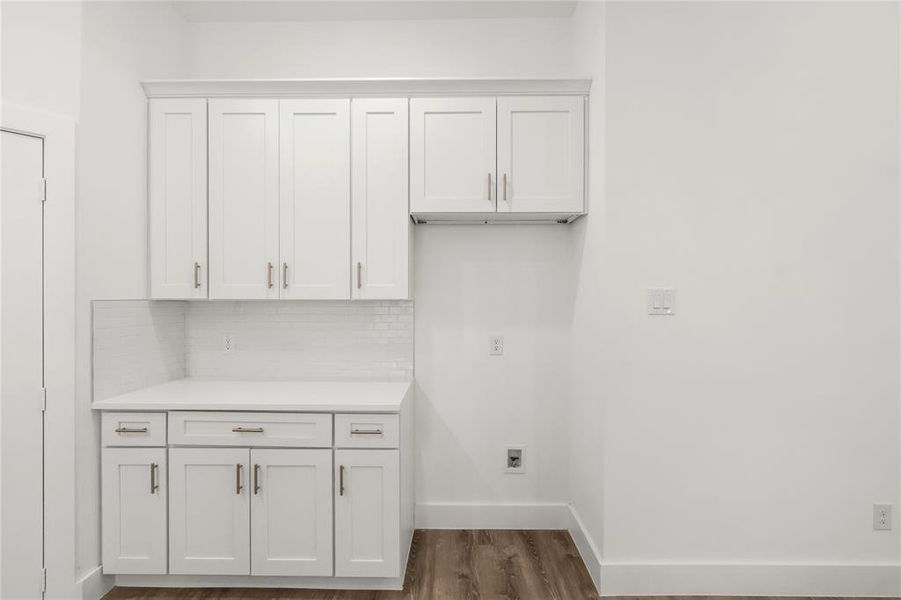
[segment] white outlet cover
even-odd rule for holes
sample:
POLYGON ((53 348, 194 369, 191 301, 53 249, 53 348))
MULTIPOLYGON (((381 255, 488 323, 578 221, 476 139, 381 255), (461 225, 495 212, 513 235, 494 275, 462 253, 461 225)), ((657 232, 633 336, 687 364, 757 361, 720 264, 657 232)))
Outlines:
POLYGON ((222 351, 226 353, 231 353, 235 351, 235 339, 233 334, 224 334, 222 344, 222 351))
POLYGON ((874 510, 873 514, 874 522, 874 530, 892 530, 892 504, 874 504, 874 510))
POLYGON ((502 356, 504 353, 504 335, 490 335, 489 338, 489 356, 502 356))

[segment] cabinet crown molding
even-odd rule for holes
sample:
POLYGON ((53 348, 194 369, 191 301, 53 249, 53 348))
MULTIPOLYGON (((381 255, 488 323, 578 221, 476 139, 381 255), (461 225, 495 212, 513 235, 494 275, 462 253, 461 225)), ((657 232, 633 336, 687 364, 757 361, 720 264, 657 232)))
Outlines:
POLYGON ((140 82, 148 98, 262 97, 275 98, 306 97, 387 97, 410 96, 457 96, 474 95, 478 96, 531 95, 589 95, 592 79, 539 78, 535 79, 499 78, 457 79, 451 78, 421 79, 417 78, 367 78, 363 79, 284 79, 262 80, 155 80, 140 82))

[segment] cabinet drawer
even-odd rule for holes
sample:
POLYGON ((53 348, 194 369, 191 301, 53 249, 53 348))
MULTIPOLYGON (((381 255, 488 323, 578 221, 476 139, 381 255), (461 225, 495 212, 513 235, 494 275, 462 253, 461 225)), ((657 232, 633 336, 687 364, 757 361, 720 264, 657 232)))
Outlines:
POLYGON ((332 437, 331 433, 332 417, 328 414, 239 412, 169 412, 169 442, 174 445, 265 447, 302 447, 306 448, 331 447, 332 437))
POLYGON ((399 448, 399 415, 395 414, 335 414, 335 446, 339 448, 399 448))
POLYGON ((166 446, 167 438, 167 432, 166 413, 103 412, 102 417, 102 446, 107 447, 155 447, 166 446))

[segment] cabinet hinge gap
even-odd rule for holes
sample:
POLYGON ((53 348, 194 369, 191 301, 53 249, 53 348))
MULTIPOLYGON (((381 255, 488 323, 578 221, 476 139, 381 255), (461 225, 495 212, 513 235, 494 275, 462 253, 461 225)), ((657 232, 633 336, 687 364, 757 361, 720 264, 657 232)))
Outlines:
POLYGON ((42 178, 40 181, 39 188, 40 200, 42 203, 46 202, 46 179, 42 178))

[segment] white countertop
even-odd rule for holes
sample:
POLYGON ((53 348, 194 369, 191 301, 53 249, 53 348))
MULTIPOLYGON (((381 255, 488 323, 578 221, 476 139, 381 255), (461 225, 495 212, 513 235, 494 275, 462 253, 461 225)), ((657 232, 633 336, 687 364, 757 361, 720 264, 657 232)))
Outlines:
POLYGON ((344 412, 399 412, 403 401, 413 383, 408 381, 339 382, 319 381, 264 381, 186 378, 165 383, 94 402, 92 406, 95 410, 137 411, 198 410, 344 412))

